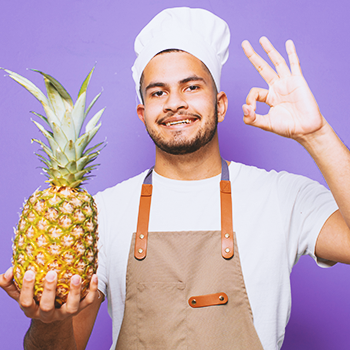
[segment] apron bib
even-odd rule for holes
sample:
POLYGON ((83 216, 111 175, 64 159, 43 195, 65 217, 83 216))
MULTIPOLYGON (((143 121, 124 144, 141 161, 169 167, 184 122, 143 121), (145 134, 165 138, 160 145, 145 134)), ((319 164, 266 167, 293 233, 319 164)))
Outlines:
POLYGON ((220 185, 221 205, 221 231, 148 232, 148 226, 152 189, 152 168, 145 179, 141 193, 137 231, 133 236, 128 261, 126 279, 126 295, 124 317, 115 350, 240 350, 244 349, 255 350, 264 350, 253 325, 253 318, 243 278, 237 244, 232 222, 232 206, 228 167, 226 162, 222 160, 222 173, 220 185))

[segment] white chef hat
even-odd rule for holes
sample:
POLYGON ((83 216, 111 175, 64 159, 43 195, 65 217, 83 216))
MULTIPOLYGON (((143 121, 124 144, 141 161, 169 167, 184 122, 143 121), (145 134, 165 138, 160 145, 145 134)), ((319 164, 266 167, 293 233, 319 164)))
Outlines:
POLYGON ((220 84, 221 68, 228 58, 228 48, 230 40, 230 32, 227 23, 223 20, 205 9, 196 9, 184 7, 179 7, 164 10, 155 16, 142 30, 136 38, 134 47, 137 57, 132 68, 133 76, 136 87, 136 91, 140 101, 142 101, 139 91, 142 72, 148 63, 155 55, 164 50, 171 49, 177 49, 185 51, 193 55, 202 61, 208 68, 214 80, 218 91, 220 91, 220 84))

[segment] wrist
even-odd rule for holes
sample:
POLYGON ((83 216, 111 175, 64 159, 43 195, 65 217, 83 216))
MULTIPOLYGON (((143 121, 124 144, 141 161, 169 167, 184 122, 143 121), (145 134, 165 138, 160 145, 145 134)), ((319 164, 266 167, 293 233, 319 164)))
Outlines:
POLYGON ((295 140, 299 143, 311 154, 315 153, 322 152, 328 149, 329 145, 332 144, 337 137, 331 126, 327 122, 323 117, 323 122, 320 128, 313 132, 295 137, 295 140))
POLYGON ((60 349, 74 350, 76 347, 73 330, 72 317, 66 319, 61 321, 55 321, 51 323, 45 323, 37 319, 32 319, 30 327, 27 332, 24 339, 24 350, 39 349, 45 349, 49 350, 60 349))

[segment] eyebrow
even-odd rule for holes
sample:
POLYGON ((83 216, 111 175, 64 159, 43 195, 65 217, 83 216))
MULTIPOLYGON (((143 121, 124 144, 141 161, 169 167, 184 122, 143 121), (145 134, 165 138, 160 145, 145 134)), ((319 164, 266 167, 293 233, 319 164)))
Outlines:
MULTIPOLYGON (((202 78, 194 75, 186 78, 179 81, 180 84, 185 84, 189 82, 200 81, 206 84, 206 81, 202 78)), ((168 84, 160 82, 154 82, 156 83, 151 83, 145 88, 145 92, 146 92, 150 89, 154 88, 155 87, 166 87, 168 84)))

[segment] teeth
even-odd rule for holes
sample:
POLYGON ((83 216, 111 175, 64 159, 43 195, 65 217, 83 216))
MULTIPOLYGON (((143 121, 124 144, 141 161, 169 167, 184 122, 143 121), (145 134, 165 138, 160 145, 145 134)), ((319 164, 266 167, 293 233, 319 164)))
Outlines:
POLYGON ((166 123, 166 126, 170 126, 182 124, 190 124, 191 122, 191 120, 187 119, 184 120, 176 121, 166 123))

